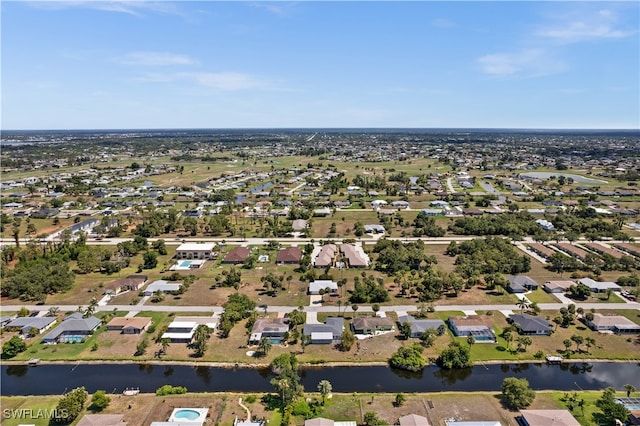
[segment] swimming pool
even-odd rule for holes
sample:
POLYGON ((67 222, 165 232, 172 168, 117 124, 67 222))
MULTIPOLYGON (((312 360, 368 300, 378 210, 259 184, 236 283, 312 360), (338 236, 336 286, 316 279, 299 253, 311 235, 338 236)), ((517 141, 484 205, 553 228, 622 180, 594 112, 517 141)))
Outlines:
POLYGON ((173 410, 168 422, 176 422, 190 424, 203 424, 206 418, 208 412, 208 408, 177 408, 173 410))
POLYGON ((188 409, 181 409, 174 413, 174 418, 176 419, 180 419, 195 420, 199 418, 201 414, 197 411, 188 409))
POLYGON ((190 260, 184 260, 179 263, 179 265, 180 267, 185 268, 190 268, 192 261, 190 260))

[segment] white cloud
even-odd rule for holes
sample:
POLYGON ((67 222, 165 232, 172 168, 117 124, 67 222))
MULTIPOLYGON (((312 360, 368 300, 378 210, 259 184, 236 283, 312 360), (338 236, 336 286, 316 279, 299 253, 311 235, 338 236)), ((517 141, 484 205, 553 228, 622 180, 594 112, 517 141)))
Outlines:
POLYGON ((490 54, 480 57, 477 61, 483 72, 492 75, 505 75, 522 74, 528 77, 542 76, 559 72, 564 69, 564 65, 559 61, 551 57, 549 53, 543 49, 523 49, 519 51, 510 53, 498 53, 490 54))
POLYGON ((180 75, 192 81, 201 86, 225 91, 231 91, 253 89, 263 89, 268 87, 268 83, 248 74, 232 72, 200 72, 198 73, 181 73, 180 75))
POLYGON ((137 17, 141 16, 146 12, 150 12, 183 15, 175 2, 132 0, 89 1, 44 0, 42 1, 27 1, 27 3, 33 7, 44 9, 59 10, 71 8, 80 8, 111 12, 128 14, 137 17))
POLYGON ((637 34, 637 30, 626 30, 619 27, 617 14, 610 10, 601 10, 589 13, 584 13, 580 16, 561 17, 558 24, 541 28, 534 35, 564 43, 573 43, 592 40, 605 39, 618 39, 628 37, 632 35, 637 34))
POLYGON ((134 52, 126 55, 118 60, 122 63, 130 65, 157 66, 182 65, 190 65, 196 62, 186 55, 177 54, 166 52, 134 52))
POLYGON ((446 28, 453 27, 454 25, 450 20, 442 18, 438 18, 431 21, 431 25, 435 27, 442 28, 446 28))

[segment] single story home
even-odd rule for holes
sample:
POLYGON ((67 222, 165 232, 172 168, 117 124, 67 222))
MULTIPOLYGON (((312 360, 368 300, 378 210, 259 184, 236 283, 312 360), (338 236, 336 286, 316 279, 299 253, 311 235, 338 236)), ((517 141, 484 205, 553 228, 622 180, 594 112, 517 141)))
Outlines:
POLYGON ((536 290, 539 286, 537 282, 528 276, 516 275, 506 277, 509 282, 509 286, 507 288, 508 291, 512 293, 524 293, 531 290, 536 290))
POLYGON ((143 294, 145 296, 151 296, 155 293, 159 291, 163 293, 167 293, 179 291, 182 284, 178 282, 169 282, 165 280, 156 280, 150 284, 144 289, 143 294))
POLYGON ((298 247, 288 247, 281 249, 278 253, 276 260, 276 264, 299 264, 302 257, 302 250, 298 247))
POLYGON ((344 318, 340 317, 329 317, 324 324, 305 324, 303 328, 303 335, 310 336, 312 344, 329 344, 338 342, 341 340, 341 336, 344 330, 344 318))
POLYGON ((497 339, 493 328, 493 324, 487 316, 477 315, 470 315, 465 317, 455 316, 448 317, 449 326, 456 337, 466 337, 470 336, 474 337, 475 341, 481 343, 495 343, 497 339))
POLYGON ((431 426, 430 422, 426 417, 418 415, 413 414, 409 414, 398 418, 398 426, 431 426))
POLYGON ((289 332, 289 320, 285 318, 276 318, 272 319, 266 318, 262 318, 256 320, 253 326, 248 344, 258 344, 263 337, 268 338, 274 343, 281 343, 284 339, 285 333, 289 332))
POLYGON ((76 312, 67 317, 62 323, 44 336, 42 342, 47 344, 62 343, 75 343, 84 341, 84 339, 93 333, 102 323, 102 321, 94 316, 84 318, 82 313, 76 312))
POLYGON ((214 252, 216 245, 215 243, 184 243, 179 246, 176 251, 176 259, 213 259, 215 256, 214 252))
POLYGON ((146 282, 147 280, 147 276, 141 275, 131 275, 125 278, 121 278, 117 279, 110 284, 106 287, 105 294, 109 294, 116 295, 122 292, 127 291, 139 291, 146 282))
POLYGON ((336 293, 338 290, 338 286, 337 282, 329 280, 316 280, 309 283, 308 290, 308 294, 313 295, 320 295, 320 290, 324 290, 329 289, 329 293, 336 293))
POLYGON ((191 343, 193 336, 198 325, 195 321, 181 321, 173 320, 169 325, 166 331, 162 334, 162 339, 168 339, 172 343, 191 343))
POLYGON ((32 329, 36 329, 39 334, 45 331, 51 327, 56 321, 56 317, 17 317, 6 324, 5 328, 8 330, 19 330, 21 335, 28 335, 32 329))
POLYGON ((521 415, 518 419, 520 424, 524 426, 580 426, 580 424, 568 410, 555 410, 551 409, 547 410, 520 410, 521 415))
POLYGON ((299 232, 304 231, 307 227, 308 229, 308 223, 306 220, 302 219, 297 219, 292 222, 292 227, 293 231, 299 232))
POLYGON ((357 267, 361 268, 369 266, 370 262, 369 256, 363 251, 362 247, 349 244, 343 244, 340 246, 340 250, 342 253, 344 258, 346 258, 349 267, 352 268, 357 267))
POLYGON ((409 207, 409 202, 407 201, 399 200, 397 201, 393 201, 391 204, 392 207, 402 209, 408 209, 409 207))
POLYGON ((619 334, 631 334, 640 333, 640 326, 629 319, 625 317, 617 315, 604 315, 600 313, 595 313, 592 321, 590 321, 584 318, 585 323, 594 331, 610 331, 619 334))
POLYGON ((229 251, 221 263, 228 264, 244 264, 251 254, 251 250, 246 247, 236 247, 229 251))
POLYGON ((384 226, 383 225, 375 224, 368 224, 364 226, 365 233, 371 234, 373 233, 378 234, 382 234, 386 231, 384 226))
POLYGON ((621 291, 621 287, 617 284, 613 282, 599 282, 594 280, 590 278, 582 278, 577 282, 585 285, 589 287, 593 293, 602 293, 607 292, 607 290, 617 291, 621 291))
POLYGON ((549 293, 562 293, 567 292, 572 285, 576 285, 576 283, 572 281, 566 280, 561 280, 557 281, 547 281, 543 286, 544 290, 549 293))
POLYGON ((77 426, 126 426, 129 424, 121 419, 125 416, 122 414, 85 414, 80 420, 77 424, 77 426))
POLYGON ((543 317, 534 316, 525 314, 511 314, 509 317, 510 322, 518 326, 519 333, 522 335, 549 335, 554 326, 543 317))
POLYGON ((309 419, 304 421, 304 426, 356 426, 358 422, 354 421, 335 421, 330 419, 322 418, 315 418, 309 419))
POLYGON ((392 320, 386 317, 372 317, 369 316, 365 317, 357 317, 352 320, 351 324, 354 334, 371 335, 375 335, 384 332, 388 332, 394 330, 394 325, 392 320))
POLYGON ((112 331, 119 331, 123 334, 140 334, 147 330, 152 322, 151 318, 145 317, 116 317, 111 320, 107 325, 107 330, 112 331))
POLYGON ((446 327, 444 321, 437 319, 417 319, 412 316, 408 315, 403 315, 398 317, 398 323, 401 327, 405 322, 410 324, 411 332, 410 337, 414 338, 418 338, 422 336, 425 331, 432 329, 438 332, 442 327, 446 327))
POLYGON ((317 254, 313 259, 313 263, 315 267, 320 267, 322 268, 332 266, 335 256, 337 252, 337 246, 334 244, 327 244, 322 246, 317 254))

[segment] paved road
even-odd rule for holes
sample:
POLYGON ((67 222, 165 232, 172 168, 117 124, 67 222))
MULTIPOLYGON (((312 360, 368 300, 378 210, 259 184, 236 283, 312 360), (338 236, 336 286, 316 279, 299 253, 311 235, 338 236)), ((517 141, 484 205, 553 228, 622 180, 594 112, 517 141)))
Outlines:
MULTIPOLYGON (((155 305, 110 305, 106 306, 98 306, 95 311, 102 312, 107 312, 115 310, 124 311, 185 312, 202 312, 221 313, 225 310, 219 306, 177 306, 155 305)), ((499 305, 435 305, 434 310, 439 311, 462 311, 517 310, 516 304, 501 304, 499 305)), ((576 307, 581 307, 586 311, 594 308, 599 311, 608 310, 634 309, 640 311, 640 303, 634 302, 627 303, 575 303, 576 307)), ((52 307, 57 307, 62 312, 74 311, 78 309, 79 305, 4 305, 1 310, 17 310, 23 306, 31 311, 47 311, 52 307)), ((342 312, 353 312, 352 307, 322 306, 318 305, 302 307, 305 312, 321 312, 325 313, 342 312)), ((380 311, 387 312, 398 312, 415 311, 419 309, 418 305, 395 305, 391 306, 380 306, 380 311)), ((294 306, 267 306, 267 311, 273 313, 281 312, 286 313, 298 308, 294 306)), ((558 310, 567 304, 557 303, 544 303, 537 305, 543 310, 558 310)), ((358 305, 358 312, 373 312, 371 305, 358 305)), ((256 308, 263 313, 263 308, 256 308)), ((87 305, 81 305, 84 309, 87 305)))

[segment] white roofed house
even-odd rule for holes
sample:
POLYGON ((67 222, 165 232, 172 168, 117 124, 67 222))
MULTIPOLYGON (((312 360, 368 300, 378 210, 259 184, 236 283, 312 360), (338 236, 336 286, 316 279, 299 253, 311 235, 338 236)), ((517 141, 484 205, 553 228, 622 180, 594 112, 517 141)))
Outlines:
POLYGON ((600 313, 596 313, 592 315, 594 319, 590 321, 584 318, 585 323, 594 331, 605 332, 612 332, 618 334, 635 334, 640 333, 640 326, 629 319, 625 317, 617 315, 604 315, 600 313))
POLYGON ((192 340, 196 329, 198 325, 195 321, 174 321, 170 323, 166 331, 162 336, 162 339, 169 339, 171 343, 190 343, 192 340))
POLYGON ((329 289, 329 293, 336 293, 338 290, 338 286, 336 282, 331 280, 316 280, 309 283, 308 290, 308 294, 313 295, 320 295, 320 290, 324 290, 329 289))
POLYGON ((176 259, 214 259, 214 250, 217 244, 213 243, 184 243, 179 246, 176 251, 176 259))
POLYGON ((602 282, 596 281, 590 278, 583 278, 577 281, 580 283, 588 286, 593 293, 603 293, 609 290, 616 291, 621 291, 621 287, 617 284, 613 282, 602 282))
POLYGON ((165 280, 156 280, 147 286, 147 288, 143 290, 143 296, 151 296, 155 293, 159 291, 165 293, 175 292, 179 291, 182 284, 178 282, 168 282, 165 280))

